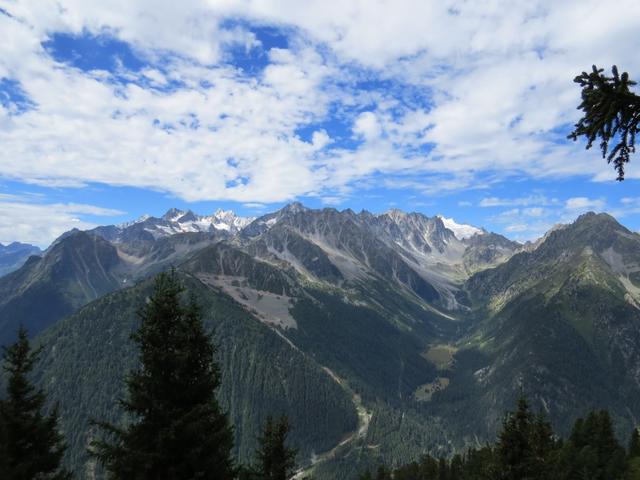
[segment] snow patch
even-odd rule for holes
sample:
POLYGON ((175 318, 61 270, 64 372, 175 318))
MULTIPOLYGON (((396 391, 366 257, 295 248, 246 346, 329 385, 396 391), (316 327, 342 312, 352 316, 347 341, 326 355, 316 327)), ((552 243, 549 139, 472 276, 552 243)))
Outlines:
POLYGON ((457 239, 461 240, 472 237, 477 234, 481 234, 486 233, 482 229, 466 224, 458 224, 454 219, 441 216, 438 216, 442 221, 445 227, 453 232, 457 239))

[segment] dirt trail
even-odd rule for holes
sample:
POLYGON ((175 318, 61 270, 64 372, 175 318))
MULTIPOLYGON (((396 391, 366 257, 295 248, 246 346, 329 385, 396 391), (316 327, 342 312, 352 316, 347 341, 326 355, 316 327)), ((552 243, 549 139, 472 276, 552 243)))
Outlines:
POLYGON ((365 437, 373 414, 367 410, 362 402, 361 397, 351 389, 347 383, 327 367, 322 366, 323 370, 350 395, 352 401, 356 409, 358 417, 358 427, 350 434, 330 450, 313 456, 311 460, 311 464, 306 467, 299 469, 291 478, 291 480, 302 480, 307 475, 311 474, 316 466, 325 461, 335 457, 338 450, 357 439, 365 437))
MULTIPOLYGON (((360 438, 364 438, 367 434, 369 425, 373 414, 367 410, 358 394, 351 389, 346 381, 342 379, 330 369, 324 365, 320 367, 344 390, 349 394, 357 412, 358 420, 358 425, 356 429, 330 450, 311 457, 310 465, 297 470, 290 480, 303 480, 305 476, 311 474, 317 465, 329 459, 334 458, 339 449, 360 438)), ((308 357, 307 353, 298 348, 281 330, 271 325, 272 330, 294 349, 306 357, 308 357)))

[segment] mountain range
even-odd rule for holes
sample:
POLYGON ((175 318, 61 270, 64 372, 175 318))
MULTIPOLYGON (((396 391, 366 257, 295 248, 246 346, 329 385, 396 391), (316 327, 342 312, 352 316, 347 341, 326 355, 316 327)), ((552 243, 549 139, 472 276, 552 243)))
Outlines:
POLYGON ((38 256, 43 253, 39 247, 33 245, 17 242, 13 242, 7 245, 0 244, 0 276, 2 276, 16 270, 22 266, 30 256, 38 256))
POLYGON ((559 431, 566 433, 578 415, 603 406, 612 412, 619 435, 628 435, 640 415, 640 237, 606 214, 586 214, 548 233, 538 243, 523 245, 502 236, 443 217, 393 210, 380 214, 327 208, 318 210, 295 203, 257 218, 242 218, 221 210, 208 217, 173 209, 161 217, 144 217, 132 223, 65 233, 39 257, 30 257, 22 267, 0 278, 0 344, 10 342, 19 323, 26 325, 44 350, 35 377, 59 406, 70 447, 66 462, 78 474, 90 479, 100 475, 84 451, 93 434, 90 418, 120 419, 112 401, 123 393, 122 375, 136 359, 128 336, 137 323, 136 310, 145 301, 153 273, 173 266, 202 306, 207 326, 215 332, 223 375, 220 399, 234 423, 238 458, 249 461, 259 427, 268 414, 287 413, 293 425, 292 440, 299 449, 298 463, 318 479, 353 478, 359 470, 378 463, 401 464, 428 452, 441 456, 492 440, 507 409, 522 390, 537 408, 544 410, 559 431))

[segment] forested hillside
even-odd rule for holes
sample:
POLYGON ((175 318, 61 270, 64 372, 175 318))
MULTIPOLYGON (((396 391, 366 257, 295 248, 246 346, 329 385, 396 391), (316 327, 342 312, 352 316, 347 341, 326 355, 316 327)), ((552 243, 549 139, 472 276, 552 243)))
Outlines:
MULTIPOLYGON (((351 397, 316 361, 299 351, 279 335, 263 325, 226 296, 208 288, 194 278, 184 277, 189 293, 193 294, 202 307, 206 327, 212 330, 219 348, 219 361, 222 373, 220 400, 234 425, 238 458, 247 461, 252 454, 259 429, 269 414, 288 414, 293 428, 290 439, 304 457, 328 449, 357 428, 357 416, 351 397)), ((59 402, 62 428, 68 439, 70 447, 68 461, 78 474, 88 468, 86 448, 94 433, 88 422, 92 419, 120 420, 120 414, 114 406, 124 392, 123 373, 132 368, 133 353, 129 336, 138 323, 136 312, 149 293, 150 283, 144 282, 134 287, 109 295, 87 306, 74 315, 60 322, 38 339, 45 348, 36 372, 39 383, 46 388, 52 402, 59 402)))
POLYGON ((134 360, 129 335, 137 325, 136 311, 148 295, 149 275, 175 264, 190 294, 203 306, 204 320, 218 342, 223 379, 219 397, 235 428, 236 452, 243 461, 251 456, 259 429, 268 414, 286 414, 291 422, 291 441, 299 450, 298 465, 317 479, 351 478, 379 464, 395 466, 418 459, 425 453, 444 458, 491 441, 500 430, 503 414, 523 391, 535 409, 543 409, 559 434, 568 436, 575 420, 595 409, 608 408, 618 438, 628 437, 640 412, 640 326, 639 309, 640 236, 625 229, 610 216, 590 214, 549 233, 540 243, 525 247, 477 228, 471 237, 457 238, 440 219, 395 211, 382 215, 330 209, 314 210, 295 204, 253 221, 237 233, 166 231, 186 227, 178 222, 143 220, 158 237, 148 238, 138 224, 64 236, 42 257, 4 278, 5 310, 15 308, 6 329, 24 317, 35 330, 52 325, 36 338, 45 350, 36 370, 38 382, 61 407, 61 424, 71 443, 65 460, 78 473, 88 468, 86 448, 94 434, 88 420, 95 417, 117 420, 121 414, 111 406, 122 393, 123 376, 134 360), (43 308, 50 297, 65 309, 43 308), (40 288, 53 296, 37 296, 40 288))

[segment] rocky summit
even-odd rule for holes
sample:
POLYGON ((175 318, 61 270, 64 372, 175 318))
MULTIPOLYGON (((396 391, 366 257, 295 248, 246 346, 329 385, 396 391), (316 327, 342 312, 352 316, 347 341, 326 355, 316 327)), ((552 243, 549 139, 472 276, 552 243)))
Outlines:
POLYGON ((173 209, 160 217, 145 216, 134 222, 65 233, 39 257, 31 256, 20 268, 0 278, 0 343, 10 343, 19 324, 25 324, 44 348, 36 376, 60 408, 62 428, 70 443, 65 463, 76 472, 84 472, 91 464, 84 448, 92 437, 91 418, 118 419, 108 401, 123 394, 121 375, 135 360, 129 335, 137 323, 137 311, 148 296, 152 276, 172 267, 203 310, 206 326, 215 332, 222 375, 220 398, 234 426, 236 454, 241 461, 250 461, 261 424, 270 412, 285 412, 294 426, 291 437, 303 468, 312 467, 316 479, 351 478, 368 466, 413 460, 426 451, 446 456, 494 439, 504 412, 524 390, 536 409, 542 409, 561 433, 566 434, 575 419, 591 409, 605 407, 612 412, 617 433, 628 435, 640 414, 640 237, 606 214, 586 214, 549 232, 537 243, 524 245, 478 227, 458 224, 454 219, 393 210, 382 213, 313 209, 295 203, 257 218, 244 218, 220 210, 209 216, 173 209))

